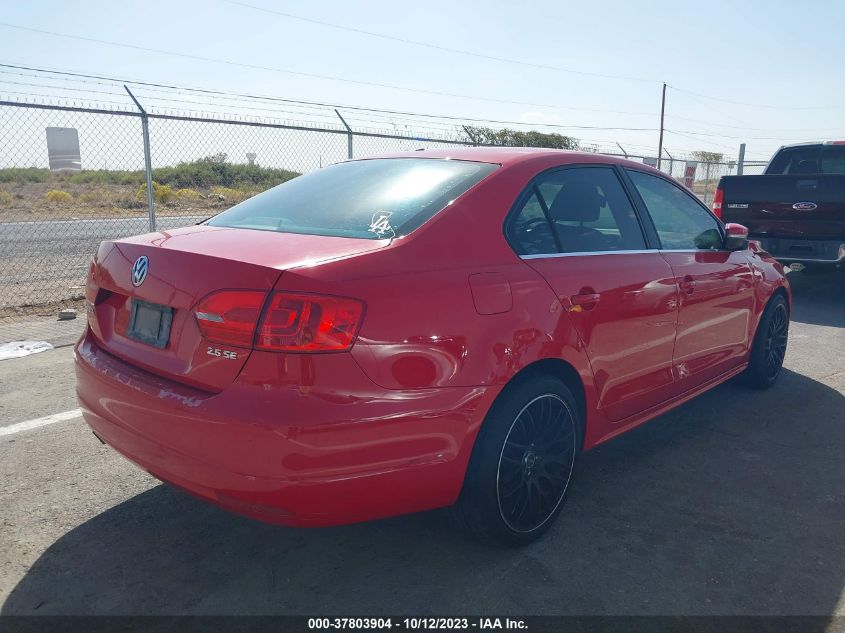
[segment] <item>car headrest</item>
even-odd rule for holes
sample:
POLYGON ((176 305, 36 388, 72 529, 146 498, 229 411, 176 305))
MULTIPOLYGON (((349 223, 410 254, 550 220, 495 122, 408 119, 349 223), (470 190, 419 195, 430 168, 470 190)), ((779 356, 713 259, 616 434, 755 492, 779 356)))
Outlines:
POLYGON ((814 160, 809 160, 805 159, 799 161, 796 169, 791 173, 804 174, 812 174, 819 173, 818 162, 814 160))
POLYGON ((581 181, 574 181, 566 184, 555 197, 549 210, 552 220, 565 221, 593 222, 599 220, 601 208, 605 205, 605 196, 598 192, 596 185, 581 181))

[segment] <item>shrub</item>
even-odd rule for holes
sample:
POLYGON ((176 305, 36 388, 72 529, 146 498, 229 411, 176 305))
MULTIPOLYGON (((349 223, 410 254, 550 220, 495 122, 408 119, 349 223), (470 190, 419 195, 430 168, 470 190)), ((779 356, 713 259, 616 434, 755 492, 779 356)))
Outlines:
POLYGON ((9 207, 12 205, 14 198, 12 194, 4 190, 0 190, 0 207, 9 207))
MULTIPOLYGON (((162 185, 155 181, 153 181, 153 198, 155 202, 164 204, 171 201, 174 197, 175 193, 169 185, 162 185)), ((136 199, 143 202, 147 200, 147 189, 146 184, 141 184, 136 193, 136 199)))
POLYGON ((29 168, 8 168, 0 170, 0 182, 42 183, 48 180, 50 173, 48 169, 31 167, 29 168))
POLYGON ((216 156, 187 163, 180 163, 174 166, 158 168, 154 170, 155 181, 179 188, 193 188, 218 186, 230 188, 240 188, 258 186, 269 188, 298 176, 300 174, 288 170, 268 168, 252 164, 238 164, 222 162, 222 157, 216 156))
POLYGON ((182 201, 196 201, 202 198, 202 195, 197 191, 193 189, 189 188, 182 188, 177 190, 176 190, 175 194, 178 199, 182 201))
POLYGON ((45 197, 48 202, 55 204, 67 204, 71 202, 73 198, 70 193, 60 190, 51 190, 45 194, 45 197))

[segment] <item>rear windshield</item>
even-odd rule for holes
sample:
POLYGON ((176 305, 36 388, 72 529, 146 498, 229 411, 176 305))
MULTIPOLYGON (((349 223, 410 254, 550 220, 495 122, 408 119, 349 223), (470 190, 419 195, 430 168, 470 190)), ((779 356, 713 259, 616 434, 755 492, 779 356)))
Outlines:
POLYGON ((767 169, 766 174, 780 175, 785 174, 805 175, 814 174, 845 174, 845 145, 812 145, 785 149, 778 152, 767 169))
POLYGON ((494 164, 445 159, 397 158, 353 161, 334 165, 296 178, 244 201, 210 220, 210 226, 248 228, 281 232, 374 239, 385 239, 408 234, 497 168, 494 164))

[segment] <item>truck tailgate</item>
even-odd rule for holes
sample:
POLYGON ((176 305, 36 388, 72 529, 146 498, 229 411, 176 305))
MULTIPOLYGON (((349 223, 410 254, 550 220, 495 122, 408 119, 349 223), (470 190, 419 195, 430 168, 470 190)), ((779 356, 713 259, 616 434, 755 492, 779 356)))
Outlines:
POLYGON ((720 185, 723 191, 722 215, 724 222, 736 222, 747 226, 752 236, 819 240, 842 239, 845 243, 845 175, 786 175, 730 176, 722 178, 720 185))

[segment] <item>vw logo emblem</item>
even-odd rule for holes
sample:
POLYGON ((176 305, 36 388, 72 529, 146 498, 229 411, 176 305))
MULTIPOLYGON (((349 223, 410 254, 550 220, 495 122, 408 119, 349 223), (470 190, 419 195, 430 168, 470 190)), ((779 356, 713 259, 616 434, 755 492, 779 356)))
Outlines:
POLYGON ((813 202, 798 202, 792 205, 793 210, 804 211, 811 211, 817 209, 817 204, 813 202))
POLYGON ((137 287, 141 285, 145 280, 149 269, 149 264, 147 256, 140 256, 135 262, 132 268, 132 284, 137 287))

